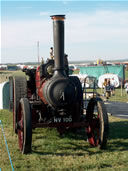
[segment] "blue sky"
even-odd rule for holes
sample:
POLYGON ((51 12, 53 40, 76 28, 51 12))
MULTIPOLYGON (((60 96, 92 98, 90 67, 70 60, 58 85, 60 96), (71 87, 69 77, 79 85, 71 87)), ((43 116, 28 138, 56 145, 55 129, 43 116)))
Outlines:
POLYGON ((100 58, 104 60, 128 59, 128 1, 73 1, 6 1, 2 0, 1 5, 1 59, 0 59, 2 63, 13 62, 11 63, 20 62, 37 61, 37 41, 41 42, 40 43, 40 59, 42 56, 46 60, 49 56, 49 49, 53 44, 52 20, 50 19, 50 15, 59 14, 66 14, 65 27, 65 53, 67 53, 70 61, 91 60, 96 60, 100 58))

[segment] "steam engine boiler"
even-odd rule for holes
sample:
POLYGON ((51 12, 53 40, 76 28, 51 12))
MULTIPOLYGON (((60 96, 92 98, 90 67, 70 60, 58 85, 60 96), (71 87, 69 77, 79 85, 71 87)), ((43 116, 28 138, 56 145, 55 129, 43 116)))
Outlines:
POLYGON ((68 61, 64 51, 64 23, 65 15, 55 15, 51 17, 53 21, 53 31, 54 49, 54 53, 53 57, 49 59, 44 63, 40 64, 36 69, 25 69, 23 70, 29 78, 17 76, 10 79, 11 86, 11 90, 13 95, 12 99, 13 113, 13 124, 14 132, 18 134, 19 147, 22 153, 27 153, 31 152, 32 144, 32 129, 39 127, 55 127, 61 134, 66 128, 79 127, 85 127, 89 143, 93 146, 100 146, 101 148, 106 145, 108 133, 108 120, 107 115, 104 104, 101 99, 97 98, 92 98, 89 103, 87 108, 86 115, 83 114, 83 92, 81 84, 77 76, 69 76, 68 70, 68 61), (98 109, 97 115, 94 114, 95 105, 98 109))

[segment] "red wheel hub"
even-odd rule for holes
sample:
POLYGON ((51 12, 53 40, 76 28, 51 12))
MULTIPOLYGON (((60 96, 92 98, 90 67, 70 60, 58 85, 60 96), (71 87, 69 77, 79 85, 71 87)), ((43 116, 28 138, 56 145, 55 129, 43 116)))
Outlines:
POLYGON ((100 129, 99 125, 100 121, 99 120, 99 115, 98 117, 94 119, 90 122, 88 127, 86 128, 86 132, 88 137, 88 141, 90 144, 90 145, 95 147, 99 145, 100 141, 99 143, 100 137, 100 129))

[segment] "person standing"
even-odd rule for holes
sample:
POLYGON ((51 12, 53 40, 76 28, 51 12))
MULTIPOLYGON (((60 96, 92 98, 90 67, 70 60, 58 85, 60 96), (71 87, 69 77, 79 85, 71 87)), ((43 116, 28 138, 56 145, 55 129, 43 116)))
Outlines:
POLYGON ((106 90, 107 82, 107 78, 105 78, 103 84, 104 92, 104 96, 106 96, 106 90))
POLYGON ((106 91, 106 98, 108 99, 111 95, 111 86, 110 79, 107 80, 106 91))
POLYGON ((115 91, 116 81, 115 83, 114 78, 112 78, 111 81, 111 95, 114 96, 115 95, 115 91))
POLYGON ((124 86, 125 89, 128 96, 128 81, 127 81, 124 86))

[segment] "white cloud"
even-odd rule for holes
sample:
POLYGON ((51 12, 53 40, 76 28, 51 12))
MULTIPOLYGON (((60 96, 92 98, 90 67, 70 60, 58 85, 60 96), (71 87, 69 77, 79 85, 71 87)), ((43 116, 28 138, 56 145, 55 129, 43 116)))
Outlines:
POLYGON ((23 46, 23 47, 27 46, 29 47, 34 45, 34 43, 38 40, 44 44, 49 44, 50 41, 51 43, 52 29, 51 24, 49 21, 43 20, 39 20, 41 21, 22 21, 4 22, 2 25, 2 47, 6 48, 15 47, 19 47, 23 46))
POLYGON ((128 19, 127 21, 128 16, 128 12, 122 12, 102 11, 98 11, 94 14, 92 15, 82 14, 84 13, 74 14, 69 14, 69 19, 65 22, 67 22, 67 41, 71 43, 79 43, 101 41, 108 41, 106 40, 113 41, 114 39, 123 40, 128 40, 128 19))
MULTIPOLYGON (((96 13, 92 15, 88 15, 83 13, 76 13, 68 14, 66 18, 67 18, 65 22, 66 24, 65 28, 66 28, 65 32, 66 32, 67 43, 80 43, 97 41, 106 40, 112 40, 115 38, 122 40, 124 40, 128 39, 128 12, 122 12, 118 13, 109 11, 97 11, 96 13)), ((2 46, 6 47, 25 46, 31 46, 36 40, 40 40, 41 42, 45 44, 49 44, 50 41, 51 43, 52 31, 52 22, 50 18, 49 19, 49 20, 44 19, 37 21, 19 21, 3 22, 2 25, 2 46)), ((45 14, 49 12, 42 12, 41 16, 42 15, 47 15, 45 14)))
MULTIPOLYGON (((109 42, 119 44, 123 43, 122 48, 120 45, 120 49, 123 49, 123 45, 124 47, 128 42, 128 11, 112 12, 114 11, 103 11, 99 10, 101 11, 95 11, 97 12, 92 14, 80 13, 71 13, 66 15, 65 28, 66 47, 72 46, 73 47, 77 46, 80 52, 83 53, 85 49, 81 45, 101 42, 101 43, 105 42, 109 42)), ((12 53, 13 49, 14 49, 25 48, 29 47, 31 50, 31 55, 33 52, 33 47, 35 47, 38 40, 40 41, 40 47, 41 45, 43 55, 48 56, 48 49, 52 44, 53 35, 52 30, 52 21, 49 16, 49 20, 44 18, 40 20, 26 21, 17 21, 3 22, 1 23, 2 29, 2 48, 7 49, 11 49, 11 53, 8 51, 6 52, 6 56, 8 56, 12 53)), ((43 16, 49 15, 49 12, 40 12, 40 15, 43 16)), ((78 55, 75 50, 76 50, 74 47, 74 58, 76 52, 76 56, 78 55)), ((28 53, 24 49, 24 53, 28 53)), ((13 52, 13 57, 15 53, 16 52, 13 52)), ((101 49, 99 48, 97 44, 97 48, 101 49)), ((128 57, 128 54, 124 53, 127 55, 128 57)), ((109 56, 109 51, 108 54, 109 56)))

